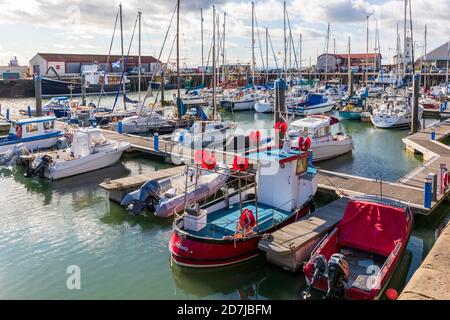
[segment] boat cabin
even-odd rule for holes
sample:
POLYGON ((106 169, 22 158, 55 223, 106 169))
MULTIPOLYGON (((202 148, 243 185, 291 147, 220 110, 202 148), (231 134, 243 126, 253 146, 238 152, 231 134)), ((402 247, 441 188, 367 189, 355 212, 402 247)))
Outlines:
POLYGON ((302 137, 308 137, 314 140, 325 138, 332 136, 331 127, 332 126, 339 123, 339 120, 333 117, 323 116, 317 115, 319 116, 309 116, 305 118, 295 121, 291 124, 291 128, 289 131, 289 135, 291 138, 302 137))
POLYGON ((289 212, 307 202, 308 198, 314 195, 316 187, 314 181, 315 172, 314 168, 310 167, 309 153, 295 149, 290 149, 287 141, 285 147, 281 149, 277 148, 269 148, 248 154, 248 159, 258 161, 258 169, 256 177, 258 188, 258 202, 267 206, 289 212))
POLYGON ((96 153, 96 149, 110 144, 110 140, 106 139, 101 130, 97 129, 81 129, 74 131, 71 152, 75 158, 82 157, 88 155, 92 153, 96 153))
POLYGON ((8 137, 11 140, 31 140, 35 138, 53 134, 60 130, 55 129, 55 125, 56 117, 50 116, 49 117, 29 118, 11 121, 10 131, 8 137))

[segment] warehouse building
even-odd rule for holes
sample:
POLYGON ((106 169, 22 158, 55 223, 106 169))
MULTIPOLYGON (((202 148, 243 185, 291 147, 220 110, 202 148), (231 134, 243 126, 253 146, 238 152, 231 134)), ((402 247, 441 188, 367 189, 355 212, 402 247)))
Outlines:
POLYGON ((447 61, 450 57, 449 56, 449 41, 443 44, 437 48, 420 57, 416 60, 416 66, 424 65, 425 66, 430 67, 443 68, 447 68, 447 61))
MULTIPOLYGON (((116 55, 110 56, 108 61, 108 55, 78 54, 39 53, 38 53, 31 59, 29 64, 30 74, 39 74, 45 76, 58 76, 62 77, 67 76, 79 76, 83 71, 85 66, 98 65, 103 71, 110 72, 121 72, 121 64, 120 66, 121 56, 116 55)), ((141 61, 142 71, 146 73, 152 73, 156 71, 161 67, 161 63, 155 58, 151 56, 142 56, 141 61)), ((129 71, 138 67, 138 56, 129 56, 126 60, 125 70, 129 71)))
MULTIPOLYGON (((328 72, 338 72, 347 71, 349 54, 323 54, 318 57, 317 66, 319 71, 323 73, 326 69, 328 72)), ((380 70, 382 56, 378 53, 354 53, 350 55, 350 63, 351 67, 360 72, 367 68, 372 71, 376 62, 376 71, 380 70)))

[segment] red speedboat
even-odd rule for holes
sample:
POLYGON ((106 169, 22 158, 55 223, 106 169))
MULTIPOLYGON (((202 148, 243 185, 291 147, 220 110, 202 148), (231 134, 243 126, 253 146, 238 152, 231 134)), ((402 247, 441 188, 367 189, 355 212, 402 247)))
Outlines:
POLYGON ((309 153, 301 150, 288 150, 284 152, 279 148, 262 150, 250 154, 246 157, 259 161, 256 183, 230 192, 224 197, 214 201, 199 208, 186 210, 184 215, 175 220, 169 246, 172 258, 175 263, 182 266, 200 268, 225 266, 251 259, 259 254, 258 243, 263 235, 270 233, 283 226, 293 222, 309 213, 314 195, 317 190, 316 175, 315 169, 309 166, 309 153))
POLYGON ((326 298, 343 298, 353 300, 370 300, 379 298, 398 264, 408 242, 413 226, 413 215, 410 207, 396 200, 383 198, 376 196, 368 196, 352 199, 347 206, 343 219, 336 227, 318 246, 313 252, 310 260, 303 268, 309 288, 304 292, 305 299, 309 294, 311 287, 326 292, 326 298))

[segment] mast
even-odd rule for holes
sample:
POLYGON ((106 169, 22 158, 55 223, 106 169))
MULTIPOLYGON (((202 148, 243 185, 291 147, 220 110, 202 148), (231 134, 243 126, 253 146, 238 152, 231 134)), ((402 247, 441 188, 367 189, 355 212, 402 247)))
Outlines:
POLYGON ((287 42, 286 35, 286 1, 284 1, 283 4, 283 12, 284 18, 283 16, 284 22, 284 44, 284 76, 286 84, 287 84, 287 45, 286 40, 287 42))
POLYGON ((180 21, 180 0, 177 0, 177 33, 176 37, 177 57, 177 96, 179 99, 181 95, 180 92, 180 47, 179 43, 180 33, 179 27, 180 21))
POLYGON ((329 45, 330 27, 330 23, 328 23, 327 31, 326 46, 326 57, 325 74, 325 82, 327 81, 328 75, 328 68, 329 50, 329 45))
POLYGON ((353 82, 352 78, 351 61, 351 39, 349 35, 348 40, 348 57, 347 61, 348 79, 348 92, 350 98, 353 94, 353 82))
POLYGON ((447 97, 449 94, 449 69, 450 51, 450 38, 449 38, 447 46, 447 55, 446 72, 446 91, 447 97))
POLYGON ((213 94, 212 98, 213 110, 213 119, 216 119, 216 51, 216 10, 214 4, 213 6, 213 33, 212 54, 212 63, 213 73, 212 77, 213 81, 212 80, 213 94))
POLYGON ((204 24, 203 14, 203 10, 204 9, 200 8, 201 20, 201 58, 202 76, 202 84, 205 84, 205 75, 204 58, 204 37, 203 22, 204 24))
POLYGON ((255 15, 254 10, 255 10, 254 6, 254 2, 252 2, 252 60, 251 64, 252 72, 252 84, 256 83, 255 82, 255 46, 254 27, 254 17, 255 15))
POLYGON ((301 86, 302 74, 302 34, 300 34, 299 45, 299 70, 300 84, 301 86))
POLYGON ((268 29, 267 27, 265 28, 266 34, 266 84, 268 83, 269 79, 269 65, 268 67, 269 59, 269 44, 268 33, 268 29))
POLYGON ((403 76, 406 76, 406 63, 407 45, 407 40, 406 42, 407 34, 406 20, 407 14, 407 1, 409 0, 405 0, 404 3, 404 43, 403 62, 403 76))
POLYGON ((224 15, 223 20, 224 18, 223 25, 223 33, 222 38, 223 36, 222 53, 222 65, 223 63, 222 70, 222 77, 223 83, 226 79, 225 75, 226 71, 225 66, 226 58, 225 54, 226 34, 226 12, 224 12, 224 15))
POLYGON ((366 66, 365 71, 366 75, 365 80, 365 84, 367 87, 368 83, 368 75, 369 57, 369 19, 370 15, 368 13, 366 16, 366 66))
MULTIPOLYGON (((424 54, 422 60, 421 66, 421 70, 423 69, 424 59, 426 64, 427 58, 426 60, 427 53, 427 24, 425 24, 424 37, 424 54)), ((424 87, 426 90, 427 86, 427 78, 425 74, 424 76, 424 87)))
POLYGON ((138 90, 139 96, 138 100, 140 104, 141 101, 141 68, 142 64, 141 55, 141 28, 142 16, 142 12, 140 11, 138 12, 139 20, 139 54, 138 63, 139 67, 138 76, 138 90))
MULTIPOLYGON (((122 5, 120 2, 119 7, 120 22, 121 42, 121 52, 122 66, 121 70, 123 75, 125 71, 125 67, 124 50, 123 30, 123 16, 122 5)), ((123 89, 123 95, 124 109, 126 109, 126 86, 125 81, 122 81, 123 89)))

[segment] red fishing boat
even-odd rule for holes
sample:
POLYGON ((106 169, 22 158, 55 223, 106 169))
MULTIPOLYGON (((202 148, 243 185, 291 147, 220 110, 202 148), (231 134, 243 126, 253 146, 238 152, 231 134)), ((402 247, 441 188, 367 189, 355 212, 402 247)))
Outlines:
POLYGON ((175 220, 169 246, 172 258, 175 263, 182 266, 200 268, 226 266, 247 260, 259 255, 258 242, 264 235, 272 232, 281 227, 293 222, 309 213, 312 206, 313 197, 317 191, 316 172, 309 160, 308 152, 297 150, 282 150, 278 148, 269 148, 248 154, 245 158, 235 162, 233 168, 235 173, 233 178, 238 179, 240 185, 242 179, 251 180, 248 173, 241 172, 247 165, 249 159, 256 160, 258 164, 256 176, 252 175, 256 183, 248 183, 234 191, 225 192, 225 196, 196 209, 187 209, 184 215, 175 220))
POLYGON ((309 288, 304 292, 305 298, 309 296, 311 287, 326 292, 326 298, 343 298, 353 300, 372 300, 380 297, 389 281, 407 245, 413 226, 413 215, 410 206, 396 200, 371 196, 367 196, 352 199, 347 207, 343 218, 337 226, 318 246, 313 252, 310 260, 303 268, 309 288))

